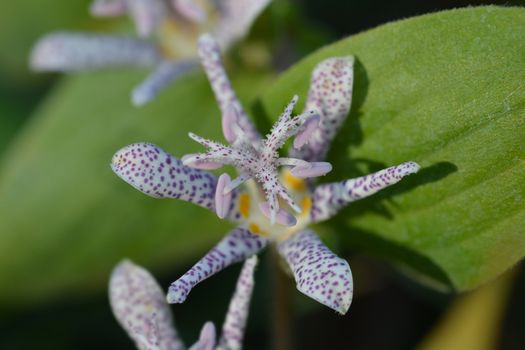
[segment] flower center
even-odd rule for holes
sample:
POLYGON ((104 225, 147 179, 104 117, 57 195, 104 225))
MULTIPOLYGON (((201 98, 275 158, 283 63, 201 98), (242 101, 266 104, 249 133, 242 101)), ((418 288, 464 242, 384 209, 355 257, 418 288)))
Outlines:
POLYGON ((237 198, 239 211, 245 224, 247 229, 254 234, 269 238, 274 241, 279 241, 286 240, 294 234, 302 230, 310 224, 310 212, 312 205, 312 201, 308 187, 305 181, 292 175, 287 168, 280 173, 280 180, 290 194, 295 198, 302 212, 296 216, 297 223, 292 227, 276 224, 271 224, 270 220, 264 215, 259 208, 261 204, 266 202, 265 195, 254 180, 247 181, 245 187, 247 191, 242 194, 237 198))
POLYGON ((174 60, 194 57, 197 49, 195 41, 199 34, 197 26, 192 23, 186 23, 169 18, 165 20, 159 27, 157 35, 157 38, 161 53, 167 60, 174 60))
POLYGON ((212 6, 209 1, 201 1, 198 6, 206 12, 206 18, 201 21, 193 21, 183 17, 179 14, 174 14, 171 16, 167 16, 157 30, 157 38, 159 46, 164 57, 169 60, 194 58, 197 52, 197 40, 202 33, 212 32, 217 23, 219 14, 218 9, 212 6))

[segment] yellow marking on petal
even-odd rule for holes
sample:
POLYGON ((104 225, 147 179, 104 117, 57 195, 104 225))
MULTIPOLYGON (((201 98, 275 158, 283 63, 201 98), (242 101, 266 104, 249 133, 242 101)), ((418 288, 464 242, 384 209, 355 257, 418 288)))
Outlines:
POLYGON ((245 218, 249 217, 250 209, 250 198, 249 194, 245 193, 241 193, 239 199, 239 210, 242 216, 245 218))
POLYGON ((304 190, 306 187, 304 180, 303 180, 292 175, 290 171, 285 171, 284 173, 283 180, 288 187, 295 190, 304 190))
POLYGON ((256 235, 264 236, 268 236, 267 232, 264 231, 260 229, 260 228, 257 224, 253 223, 252 223, 250 224, 249 224, 248 228, 250 232, 256 235))
POLYGON ((260 233, 260 229, 258 225, 254 223, 250 223, 248 229, 249 227, 250 232, 252 232, 254 234, 258 234, 260 233))
POLYGON ((303 209, 302 215, 306 215, 309 214, 310 211, 312 206, 312 202, 311 197, 307 196, 302 199, 302 211, 303 209))
POLYGON ((123 157, 119 156, 119 157, 114 156, 112 159, 112 165, 116 167, 119 167, 125 164, 126 162, 126 161, 123 157))

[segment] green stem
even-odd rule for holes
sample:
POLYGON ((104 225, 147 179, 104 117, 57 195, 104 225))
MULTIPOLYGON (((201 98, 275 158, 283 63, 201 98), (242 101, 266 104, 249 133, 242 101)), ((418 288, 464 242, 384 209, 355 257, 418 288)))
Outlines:
POLYGON ((273 284, 273 293, 274 301, 273 305, 272 330, 272 342, 273 340, 272 349, 277 350, 287 350, 292 349, 292 342, 293 326, 292 321, 293 317, 292 298, 292 290, 289 276, 284 273, 280 265, 280 260, 281 258, 275 247, 272 247, 270 256, 273 284))

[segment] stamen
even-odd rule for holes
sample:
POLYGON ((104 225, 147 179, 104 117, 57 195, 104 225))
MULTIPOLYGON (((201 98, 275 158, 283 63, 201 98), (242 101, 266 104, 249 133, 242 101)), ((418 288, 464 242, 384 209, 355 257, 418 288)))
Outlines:
POLYGON ((230 104, 227 108, 223 116, 221 121, 222 125, 223 133, 226 139, 230 144, 234 143, 237 137, 236 131, 234 131, 234 126, 238 126, 238 121, 240 117, 239 111, 236 109, 234 104, 230 104))
POLYGON ((227 192, 223 190, 232 182, 228 174, 222 174, 219 178, 217 183, 215 195, 215 209, 218 217, 222 219, 226 217, 230 207, 232 199, 232 195, 231 190, 227 192))
MULTIPOLYGON (((280 208, 279 208, 275 216, 275 218, 276 222, 282 225, 290 227, 296 225, 297 221, 295 217, 284 210, 280 208)), ((264 216, 268 217, 266 218, 271 218, 271 216, 270 205, 266 202, 264 202, 259 205, 259 207, 264 216)))
POLYGON ((308 163, 309 167, 299 166, 294 167, 291 171, 292 175, 301 178, 308 178, 322 176, 326 174, 332 170, 332 165, 327 162, 312 162, 308 163))
POLYGON ((187 154, 182 157, 182 161, 184 165, 191 166, 191 167, 196 169, 211 170, 217 169, 222 167, 223 165, 222 163, 205 161, 199 160, 199 154, 187 154))
POLYGON ((226 194, 230 192, 239 186, 246 181, 252 177, 246 174, 242 174, 236 178, 232 181, 224 188, 223 193, 226 194))
POLYGON ((310 167, 310 163, 301 159, 284 157, 282 157, 277 159, 277 165, 284 166, 292 166, 296 167, 298 166, 306 168, 310 167))

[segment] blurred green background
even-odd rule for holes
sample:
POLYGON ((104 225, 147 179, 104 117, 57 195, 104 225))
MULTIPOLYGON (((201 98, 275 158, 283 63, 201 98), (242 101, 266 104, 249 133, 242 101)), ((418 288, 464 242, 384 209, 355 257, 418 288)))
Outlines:
MULTIPOLYGON (((219 223, 212 214, 184 204, 153 200, 133 191, 112 174, 108 166, 112 153, 129 142, 151 141, 179 154, 192 151, 194 147, 185 136, 188 131, 209 135, 219 134, 214 123, 195 123, 194 113, 202 120, 218 120, 218 113, 203 73, 196 73, 182 80, 145 108, 135 110, 129 102, 129 91, 148 73, 135 71, 98 72, 70 77, 53 74, 34 74, 28 70, 28 54, 33 43, 46 32, 63 29, 101 31, 128 28, 127 20, 95 20, 87 12, 89 1, 32 1, 0 3, 0 198, 0 274, 4 282, 0 287, 0 349, 132 349, 132 344, 110 313, 105 287, 110 267, 126 256, 148 267, 165 287, 187 269, 228 229, 228 225, 219 223), (50 145, 49 151, 41 149, 42 145, 50 145), (12 266, 24 267, 13 271, 12 266)), ((525 270, 519 265, 505 276, 473 292, 459 297, 450 292, 437 292, 414 281, 382 261, 345 245, 339 249, 340 254, 350 258, 356 284, 355 300, 348 314, 341 317, 296 292, 291 281, 284 287, 293 297, 291 340, 294 349, 316 349, 327 348, 351 349, 525 349, 525 303, 521 297, 525 291, 525 270)), ((280 1, 276 0, 257 22, 249 38, 230 57, 229 68, 242 99, 248 105, 272 84, 277 73, 324 45, 387 22, 444 9, 485 4, 524 5, 524 1, 349 1, 327 0, 280 1)), ((202 324, 208 319, 221 324, 240 268, 233 266, 194 290, 186 303, 173 307, 177 325, 187 343, 196 339, 202 324)), ((245 349, 269 349, 276 345, 273 285, 277 282, 269 254, 264 252, 256 278, 256 285, 245 343, 245 349)), ((338 247, 338 239, 325 235, 332 245, 338 247)), ((262 117, 257 124, 266 125, 262 117)))

